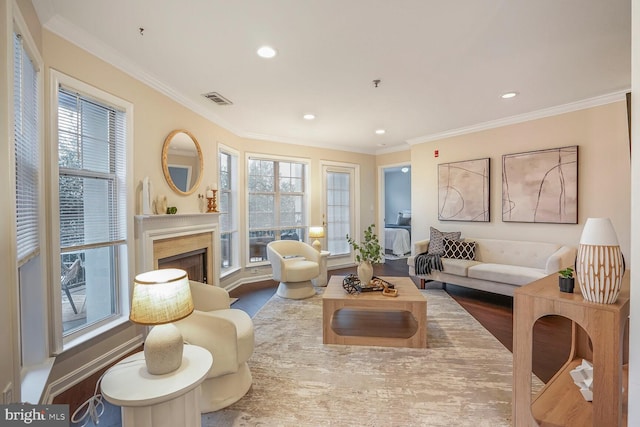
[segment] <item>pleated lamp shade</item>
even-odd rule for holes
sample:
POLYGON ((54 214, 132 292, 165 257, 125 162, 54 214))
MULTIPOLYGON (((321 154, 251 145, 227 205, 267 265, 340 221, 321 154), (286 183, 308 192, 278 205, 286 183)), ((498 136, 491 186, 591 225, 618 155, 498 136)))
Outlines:
POLYGON ((609 304, 615 303, 619 294, 624 272, 624 263, 616 233, 609 218, 588 218, 585 224, 578 249, 576 268, 576 276, 584 299, 591 302, 609 304))

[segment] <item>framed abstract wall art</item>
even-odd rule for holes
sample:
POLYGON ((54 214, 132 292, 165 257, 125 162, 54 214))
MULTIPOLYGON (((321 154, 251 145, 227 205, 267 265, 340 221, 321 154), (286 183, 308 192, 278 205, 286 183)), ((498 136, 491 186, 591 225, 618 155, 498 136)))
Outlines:
POLYGON ((446 221, 463 221, 490 222, 490 193, 489 189, 490 165, 490 158, 484 158, 475 160, 438 164, 438 219, 446 221))
POLYGON ((503 155, 502 162, 502 221, 507 222, 521 222, 577 224, 578 220, 578 145, 551 149, 503 155))

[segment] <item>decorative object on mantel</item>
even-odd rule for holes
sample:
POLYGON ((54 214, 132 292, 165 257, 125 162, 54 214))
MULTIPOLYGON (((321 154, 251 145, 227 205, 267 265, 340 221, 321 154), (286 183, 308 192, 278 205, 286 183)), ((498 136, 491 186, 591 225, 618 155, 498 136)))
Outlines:
POLYGON ((145 176, 142 182, 142 215, 152 215, 151 188, 151 183, 148 176, 145 176))
POLYGON ((154 203, 154 209, 156 214, 166 214, 167 212, 167 197, 163 195, 158 195, 155 200, 154 203))
POLYGON ((148 372, 153 375, 163 375, 177 370, 182 363, 183 347, 183 336, 173 322, 184 318, 193 312, 194 308, 187 274, 184 270, 176 269, 161 269, 140 274, 135 277, 130 316, 130 320, 136 323, 144 325, 155 325, 148 334, 144 344, 145 360, 148 372))
POLYGON ((559 271, 559 287, 561 292, 570 293, 574 293, 575 280, 573 276, 574 269, 570 267, 564 269, 559 271))
POLYGON ((577 255, 576 270, 578 282, 584 299, 591 302, 609 304, 615 303, 619 293, 625 268, 622 254, 614 228, 609 218, 587 218, 581 237, 577 255))
POLYGON ((317 239, 324 238, 325 236, 324 231, 324 227, 322 226, 313 226, 309 228, 309 236, 310 240, 311 238, 315 239, 312 244, 313 247, 319 252, 321 252, 321 242, 317 239))
POLYGON ((166 212, 168 214, 176 214, 177 212, 177 207, 173 206, 174 207, 167 207, 166 212))
POLYGON ((368 284, 371 280, 373 276, 373 268, 372 263, 376 263, 381 261, 383 257, 383 253, 376 235, 373 230, 376 225, 372 224, 367 227, 364 233, 364 241, 360 242, 359 244, 347 234, 346 239, 353 249, 355 253, 355 259, 358 264, 357 273, 361 283, 368 284))
POLYGON ((206 189, 206 197, 208 201, 207 209, 207 213, 216 213, 218 212, 217 207, 217 184, 213 183, 211 186, 207 191, 206 189))

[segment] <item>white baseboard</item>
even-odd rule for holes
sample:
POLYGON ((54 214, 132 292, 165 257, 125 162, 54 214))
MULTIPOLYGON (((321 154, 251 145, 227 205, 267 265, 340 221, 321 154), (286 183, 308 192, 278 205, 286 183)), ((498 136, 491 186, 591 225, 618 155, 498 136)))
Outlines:
POLYGON ((113 364, 125 355, 131 352, 142 345, 144 341, 144 336, 140 334, 133 338, 95 359, 89 363, 80 367, 64 376, 48 384, 43 394, 41 401, 45 404, 51 404, 55 396, 72 387, 102 369, 113 364))

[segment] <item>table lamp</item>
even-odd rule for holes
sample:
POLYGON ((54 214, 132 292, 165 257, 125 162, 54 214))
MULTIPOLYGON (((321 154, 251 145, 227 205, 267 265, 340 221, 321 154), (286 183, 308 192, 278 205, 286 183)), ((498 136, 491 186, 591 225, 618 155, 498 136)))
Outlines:
POLYGON ((140 274, 135 277, 130 318, 133 322, 144 325, 155 325, 148 334, 144 344, 144 352, 147 369, 150 374, 159 375, 166 374, 178 369, 182 363, 183 339, 179 329, 171 323, 184 318, 193 312, 194 308, 187 274, 184 270, 176 269, 161 269, 140 274))
POLYGON ((624 272, 624 261, 615 231, 609 218, 588 218, 583 229, 578 249, 576 265, 576 276, 584 299, 590 302, 612 304, 617 300, 621 285, 624 272))
POLYGON ((312 226, 309 230, 309 238, 313 238, 317 239, 311 245, 319 252, 321 251, 321 243, 318 239, 320 238, 324 238, 324 227, 320 226, 312 226))

